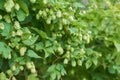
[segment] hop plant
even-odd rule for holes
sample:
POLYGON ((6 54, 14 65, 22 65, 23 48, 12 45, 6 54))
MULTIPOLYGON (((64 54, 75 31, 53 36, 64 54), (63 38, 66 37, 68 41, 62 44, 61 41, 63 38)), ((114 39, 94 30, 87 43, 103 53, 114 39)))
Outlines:
POLYGON ((119 61, 119 57, 120 57, 118 53, 120 52, 119 48, 120 44, 119 40, 120 22, 119 24, 120 14, 120 4, 116 2, 111 4, 111 0, 99 0, 99 4, 96 0, 89 1, 90 3, 86 0, 0 0, 0 72, 1 70, 0 77, 1 80, 16 80, 15 77, 21 80, 27 80, 25 79, 37 80, 41 79, 48 80, 62 80, 77 79, 75 80, 82 79, 90 80, 95 79, 101 79, 112 80, 119 79, 120 76, 116 76, 120 74, 119 66, 120 62, 119 61), (81 77, 80 73, 85 71, 85 72, 81 77), (83 1, 87 1, 87 4, 83 2, 83 1), (97 73, 97 72, 99 70, 99 77, 97 73), (88 72, 93 72, 92 75, 88 72), (87 68, 93 69, 91 70, 87 68), (107 73, 109 74, 102 74, 107 73))

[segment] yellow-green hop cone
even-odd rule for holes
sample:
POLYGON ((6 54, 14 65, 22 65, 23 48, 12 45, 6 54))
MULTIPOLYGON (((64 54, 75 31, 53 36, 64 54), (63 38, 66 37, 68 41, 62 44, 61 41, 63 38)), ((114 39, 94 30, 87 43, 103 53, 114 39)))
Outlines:
POLYGON ((4 28, 4 24, 2 23, 0 23, 0 29, 3 30, 4 28))
POLYGON ((15 71, 16 70, 16 66, 14 64, 11 68, 12 71, 15 71))
POLYGON ((14 7, 14 3, 13 0, 7 0, 5 4, 4 5, 6 12, 11 12, 12 8, 14 7))
POLYGON ((30 0, 31 3, 35 3, 37 1, 35 0, 30 0))
POLYGON ((63 63, 66 64, 68 64, 68 61, 70 61, 66 58, 65 58, 63 63))
POLYGON ((12 80, 17 80, 13 75, 12 80))
POLYGON ((0 21, 2 19, 2 15, 0 15, 0 21))
POLYGON ((20 8, 19 4, 17 2, 14 7, 16 10, 19 10, 20 8))
POLYGON ((64 51, 62 47, 58 47, 58 51, 60 55, 64 53, 64 51))
POLYGON ((15 29, 17 29, 17 30, 21 28, 20 25, 21 24, 17 21, 15 21, 14 24, 15 29))
POLYGON ((56 15, 58 18, 62 17, 62 12, 59 10, 58 10, 56 15))
POLYGON ((75 67, 76 67, 76 61, 74 60, 72 60, 71 63, 72 66, 75 67))
POLYGON ((27 69, 31 69, 32 67, 32 66, 31 62, 27 62, 26 65, 27 69))
POLYGON ((23 32, 22 30, 17 30, 17 33, 16 34, 20 36, 22 36, 23 32))
POLYGON ((21 49, 20 47, 20 55, 23 56, 24 56, 27 49, 26 47, 22 47, 21 49))

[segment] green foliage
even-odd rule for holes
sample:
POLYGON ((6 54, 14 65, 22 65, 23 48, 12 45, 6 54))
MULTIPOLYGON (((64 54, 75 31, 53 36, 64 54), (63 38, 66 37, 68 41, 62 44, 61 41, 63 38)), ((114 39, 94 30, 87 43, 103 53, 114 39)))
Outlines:
POLYGON ((119 73, 120 75, 120 34, 119 36, 120 28, 120 4, 119 0, 0 0, 0 80, 74 80, 72 79, 81 80, 119 80, 120 78, 119 73))

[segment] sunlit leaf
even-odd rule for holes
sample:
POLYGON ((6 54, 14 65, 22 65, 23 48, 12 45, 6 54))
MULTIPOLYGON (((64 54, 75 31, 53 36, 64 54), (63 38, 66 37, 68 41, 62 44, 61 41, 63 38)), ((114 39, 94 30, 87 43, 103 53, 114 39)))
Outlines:
POLYGON ((21 10, 17 11, 17 17, 19 21, 24 21, 26 17, 26 14, 20 9, 21 10))
POLYGON ((31 57, 32 58, 40 58, 42 57, 38 56, 39 55, 32 50, 28 50, 27 52, 27 56, 31 57))
POLYGON ((32 29, 38 33, 42 38, 47 38, 47 34, 43 31, 33 27, 30 29, 32 29))
POLYGON ((85 63, 86 69, 89 69, 90 68, 92 64, 91 60, 89 60, 85 63))
POLYGON ((28 76, 28 80, 40 80, 34 75, 32 74, 28 76))
POLYGON ((118 52, 120 52, 120 43, 114 42, 114 44, 118 52))
POLYGON ((29 45, 29 46, 34 44, 38 38, 40 36, 32 36, 34 37, 29 38, 31 39, 23 40, 23 42, 25 45, 29 45))
POLYGON ((24 1, 20 0, 18 2, 22 10, 28 15, 29 15, 29 10, 27 5, 24 1))

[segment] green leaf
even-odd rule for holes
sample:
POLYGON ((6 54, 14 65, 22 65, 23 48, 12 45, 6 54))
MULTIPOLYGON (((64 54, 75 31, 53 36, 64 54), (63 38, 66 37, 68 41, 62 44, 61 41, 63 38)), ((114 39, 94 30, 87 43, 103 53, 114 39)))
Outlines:
POLYGON ((46 42, 45 40, 45 47, 48 47, 52 45, 52 43, 51 42, 47 40, 46 42))
POLYGON ((30 29, 32 29, 38 33, 42 38, 47 38, 47 34, 43 31, 33 27, 30 29))
POLYGON ((59 80, 61 76, 66 74, 66 72, 63 66, 64 65, 58 64, 53 64, 55 65, 51 65, 48 69, 47 71, 48 71, 52 80, 55 80, 57 78, 59 80))
POLYGON ((77 28, 70 28, 70 32, 71 34, 75 33, 76 29, 77 28))
POLYGON ((86 69, 90 68, 92 64, 91 60, 87 60, 86 64, 85 62, 86 69))
POLYGON ((55 72, 54 72, 50 74, 51 79, 54 80, 55 80, 57 75, 56 74, 55 72))
POLYGON ((1 53, 4 58, 9 58, 9 56, 11 52, 10 46, 9 48, 4 42, 0 42, 0 55, 1 53))
POLYGON ((45 58, 46 58, 51 55, 46 51, 45 52, 45 58))
POLYGON ((92 58, 92 62, 93 62, 96 67, 98 63, 97 58, 92 58))
POLYGON ((38 53, 36 53, 32 50, 28 50, 27 52, 27 56, 28 56, 32 58, 42 58, 36 54, 38 53))
POLYGON ((29 33, 30 35, 30 31, 29 27, 23 27, 22 30, 24 33, 29 33))
POLYGON ((55 66, 57 65, 53 64, 55 65, 51 65, 48 69, 47 71, 51 73, 52 72, 55 70, 55 66))
POLYGON ((18 57, 13 61, 20 63, 18 64, 23 64, 21 65, 26 64, 24 57, 18 57))
POLYGON ((29 46, 34 44, 38 38, 40 36, 34 36, 29 39, 21 41, 24 43, 24 44, 29 46))
POLYGON ((73 5, 74 7, 79 8, 84 8, 85 6, 81 3, 75 2, 73 5))
POLYGON ((4 26, 4 28, 1 34, 2 36, 6 36, 7 38, 10 37, 11 33, 11 25, 7 23, 3 22, 4 26))
POLYGON ((26 24, 30 22, 31 22, 32 18, 32 15, 28 15, 30 16, 27 16, 23 22, 20 23, 22 24, 26 24))
POLYGON ((11 49, 8 47, 4 49, 3 54, 4 59, 5 58, 9 58, 10 52, 11 54, 11 49), (5 49, 6 49, 6 50, 5 51, 5 49))
POLYGON ((18 75, 20 71, 21 70, 17 68, 13 73, 14 75, 18 75))
POLYGON ((45 58, 46 58, 52 54, 54 54, 54 51, 52 47, 49 47, 44 49, 45 54, 45 58))
POLYGON ((18 0, 18 4, 19 4, 21 9, 28 15, 29 15, 29 11, 28 6, 24 1, 20 0, 18 0))
POLYGON ((64 66, 61 70, 61 75, 63 75, 67 74, 65 68, 64 70, 64 66))
POLYGON ((108 69, 111 74, 115 74, 116 72, 116 71, 113 67, 109 67, 108 69))
POLYGON ((115 60, 116 64, 119 65, 120 65, 120 53, 117 53, 115 60))
POLYGON ((41 42, 37 43, 36 44, 35 47, 36 45, 36 50, 39 50, 44 49, 44 44, 41 42))
POLYGON ((114 44, 118 52, 120 52, 120 43, 114 42, 114 44))
POLYGON ((26 17, 26 15, 20 8, 20 10, 15 13, 17 13, 17 17, 19 21, 24 21, 26 17))
POLYGON ((4 8, 4 6, 5 0, 0 0, 0 9, 3 10, 4 8))
POLYGON ((0 70, 3 64, 3 59, 0 58, 0 70))
POLYGON ((33 74, 32 74, 28 76, 28 80, 40 80, 33 74))
POLYGON ((57 70, 60 71, 61 75, 65 75, 66 73, 65 69, 64 69, 63 65, 59 64, 57 64, 56 67, 57 70))

